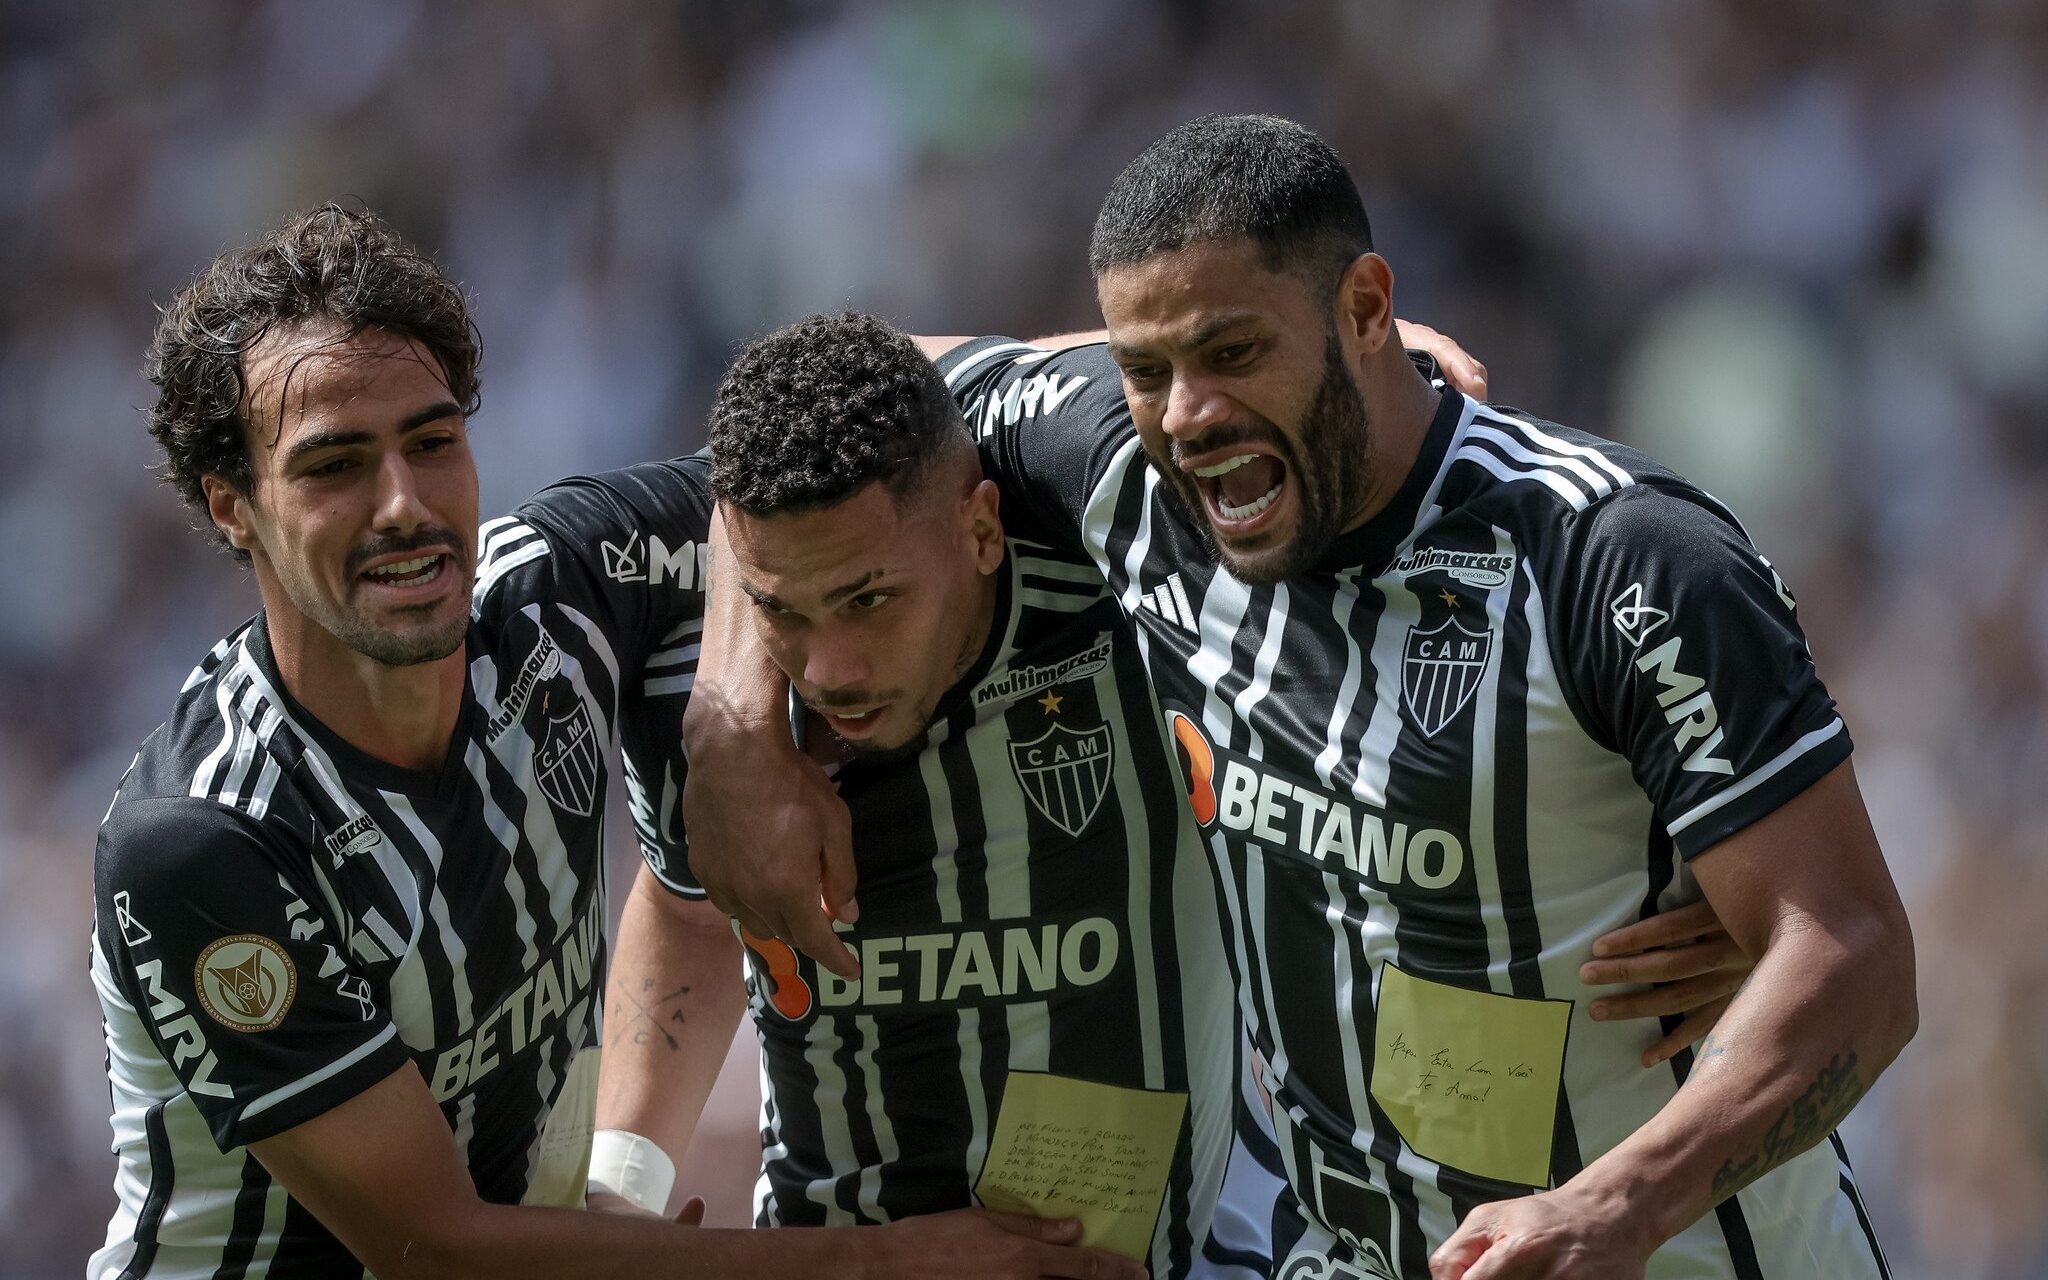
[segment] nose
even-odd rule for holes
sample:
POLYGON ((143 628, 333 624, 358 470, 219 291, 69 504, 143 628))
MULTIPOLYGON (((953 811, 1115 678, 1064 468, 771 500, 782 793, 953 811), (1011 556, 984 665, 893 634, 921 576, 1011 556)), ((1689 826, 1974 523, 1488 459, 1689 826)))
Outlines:
POLYGON ((1229 403, 1213 380, 1200 375, 1177 372, 1169 388, 1161 426, 1167 436, 1182 442, 1194 441, 1212 428, 1226 421, 1230 413, 1229 403))
POLYGON ((833 694, 867 692, 872 667, 863 648, 849 636, 821 634, 812 636, 803 656, 802 669, 805 682, 820 695, 830 698, 833 694))
POLYGON ((420 494, 416 475, 404 451, 390 451, 379 464, 376 506, 376 526, 380 532, 408 533, 431 522, 432 516, 420 494))

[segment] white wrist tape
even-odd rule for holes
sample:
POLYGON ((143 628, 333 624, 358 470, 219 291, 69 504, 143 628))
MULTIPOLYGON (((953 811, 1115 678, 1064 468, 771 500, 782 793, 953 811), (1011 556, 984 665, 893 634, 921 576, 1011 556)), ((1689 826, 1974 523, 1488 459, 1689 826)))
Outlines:
POLYGON ((600 1129, 593 1136, 587 1184, 587 1193, 604 1192, 621 1197, 644 1209, 657 1214, 663 1213, 675 1180, 675 1165, 656 1143, 638 1134, 618 1129, 600 1129))

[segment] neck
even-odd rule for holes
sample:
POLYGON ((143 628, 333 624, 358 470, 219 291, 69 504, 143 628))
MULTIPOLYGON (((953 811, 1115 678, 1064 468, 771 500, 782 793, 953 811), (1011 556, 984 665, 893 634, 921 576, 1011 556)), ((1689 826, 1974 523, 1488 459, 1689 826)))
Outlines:
POLYGON ((1440 403, 1441 395, 1420 373, 1397 343, 1391 343, 1369 360, 1358 381, 1370 424, 1368 486, 1363 500, 1344 531, 1359 528, 1386 509, 1403 486, 1416 463, 1440 403))
POLYGON ((436 769, 444 760, 459 717, 465 687, 466 655, 462 648, 442 659, 404 667, 387 666, 357 653, 286 603, 282 608, 265 608, 270 645, 281 681, 294 700, 332 732, 367 755, 400 767, 419 770, 436 769))

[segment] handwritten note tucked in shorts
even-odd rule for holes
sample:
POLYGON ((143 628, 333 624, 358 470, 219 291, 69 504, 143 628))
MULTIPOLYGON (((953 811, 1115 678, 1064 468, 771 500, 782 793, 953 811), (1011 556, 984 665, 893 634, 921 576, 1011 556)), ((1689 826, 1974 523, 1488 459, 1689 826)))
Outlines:
POLYGON ((1436 982, 1408 974, 1390 963, 1381 968, 1371 1092, 1413 1150, 1432 1160, 1483 1177, 1534 1187, 1549 1185, 1551 1148, 1571 1009, 1570 1001, 1513 998, 1436 982))
POLYGON ((976 1192, 984 1205, 992 1209, 1080 1219, 1084 1243, 1141 1260, 1150 1246, 1187 1105, 1186 1093, 1122 1088, 1052 1074, 1013 1072, 1009 1076, 976 1192))

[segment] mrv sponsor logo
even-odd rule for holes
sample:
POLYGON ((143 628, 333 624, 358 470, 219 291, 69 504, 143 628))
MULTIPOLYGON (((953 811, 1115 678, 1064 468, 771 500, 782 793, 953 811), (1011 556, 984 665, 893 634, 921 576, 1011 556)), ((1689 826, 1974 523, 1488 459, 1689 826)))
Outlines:
POLYGON ((708 578, 710 552, 709 545, 686 540, 672 549, 657 535, 648 535, 643 546, 639 530, 633 530, 623 546, 606 540, 600 546, 607 576, 622 584, 643 582, 658 586, 666 582, 685 590, 695 589, 708 578))
POLYGON ((1050 415, 1084 386, 1089 379, 1082 375, 1063 376, 1053 373, 1041 373, 1013 382, 1004 392, 987 396, 965 415, 975 425, 978 436, 985 438, 993 433, 999 425, 1013 425, 1041 414, 1050 415))
POLYGON ((1224 830, 1273 850, 1298 854, 1358 876, 1385 890, 1405 886, 1431 891, 1451 888, 1464 876, 1470 857, 1460 833, 1406 820, 1352 797, 1292 778, 1212 744, 1194 718, 1177 709, 1168 711, 1169 723, 1181 757, 1190 806, 1204 830, 1224 830))
POLYGON ((467 1089, 477 1087, 513 1058, 550 1037, 565 1013, 579 1018, 601 978, 605 920, 601 895, 593 895, 593 902, 519 985, 476 1021, 468 1037, 437 1052, 430 1084, 435 1100, 445 1102, 467 1089))

